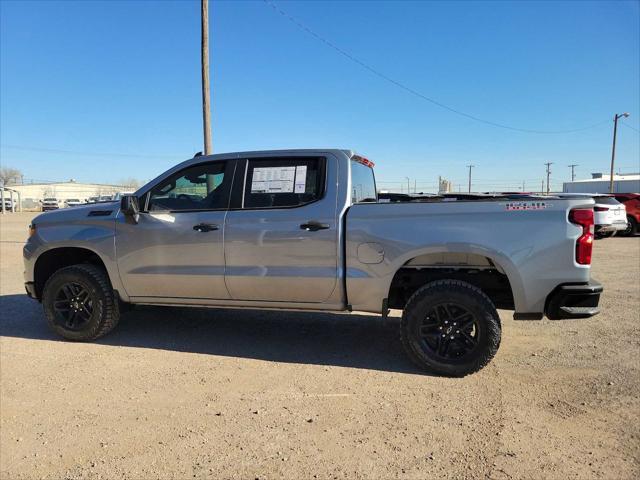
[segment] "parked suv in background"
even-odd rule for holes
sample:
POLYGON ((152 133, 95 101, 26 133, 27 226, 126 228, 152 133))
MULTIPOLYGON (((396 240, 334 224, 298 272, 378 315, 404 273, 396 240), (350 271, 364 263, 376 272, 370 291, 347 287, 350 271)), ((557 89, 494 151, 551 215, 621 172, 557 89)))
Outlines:
POLYGON ((618 232, 626 231, 627 225, 625 206, 616 200, 612 195, 604 194, 582 193, 560 193, 556 195, 562 198, 570 197, 580 197, 591 198, 595 201, 594 210, 594 223, 595 239, 607 238, 613 236, 618 232))
POLYGON ((42 211, 56 210, 59 209, 59 203, 57 198, 53 197, 48 197, 43 199, 42 204, 42 211))
POLYGON ((628 225, 626 230, 619 232, 620 235, 628 236, 632 236, 638 233, 638 229, 640 224, 640 193, 619 193, 621 194, 615 194, 615 199, 625 205, 628 225))
POLYGON ((594 207, 595 233, 595 238, 605 238, 613 236, 619 232, 625 231, 627 227, 626 211, 625 206, 613 197, 606 195, 594 195, 593 197, 596 203, 594 207))

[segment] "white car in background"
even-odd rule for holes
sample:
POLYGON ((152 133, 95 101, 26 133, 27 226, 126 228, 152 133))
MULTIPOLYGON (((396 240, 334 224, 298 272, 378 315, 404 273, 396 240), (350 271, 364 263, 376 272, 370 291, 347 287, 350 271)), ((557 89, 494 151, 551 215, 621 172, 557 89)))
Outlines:
POLYGON ((45 211, 56 210, 60 207, 58 198, 52 197, 46 197, 42 200, 41 204, 41 208, 43 212, 45 211))
POLYGON ((5 211, 9 211, 12 210, 13 203, 12 202, 10 198, 6 198, 5 196, 4 203, 4 207, 5 211))
POLYGON ((614 197, 607 195, 594 195, 593 197, 596 203, 594 209, 595 234, 596 238, 605 238, 613 236, 619 231, 624 231, 627 227, 627 222, 626 209, 625 205, 617 201, 614 197))
POLYGON ((596 203, 594 206, 594 220, 595 238, 600 239, 614 236, 616 232, 625 230, 627 227, 626 206, 618 201, 611 195, 605 194, 573 193, 561 193, 553 195, 561 197, 586 197, 593 198, 596 203))
POLYGON ((80 201, 80 199, 75 198, 71 198, 64 201, 65 208, 78 206, 83 204, 84 203, 80 201))
POLYGON ((134 192, 118 192, 114 194, 112 198, 113 201, 120 201, 122 197, 122 196, 129 195, 133 195, 134 192))

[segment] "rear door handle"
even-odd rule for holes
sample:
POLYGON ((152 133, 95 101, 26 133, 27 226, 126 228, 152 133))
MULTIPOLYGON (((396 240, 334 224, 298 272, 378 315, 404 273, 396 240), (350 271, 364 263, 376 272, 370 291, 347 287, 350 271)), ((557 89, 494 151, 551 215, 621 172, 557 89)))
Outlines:
POLYGON ((307 231, 316 231, 330 228, 330 225, 325 223, 321 223, 316 221, 310 221, 308 222, 300 225, 300 228, 307 231))
POLYGON ((201 223, 193 226, 193 230, 200 232, 205 232, 214 231, 219 229, 219 226, 215 224, 209 224, 201 223))

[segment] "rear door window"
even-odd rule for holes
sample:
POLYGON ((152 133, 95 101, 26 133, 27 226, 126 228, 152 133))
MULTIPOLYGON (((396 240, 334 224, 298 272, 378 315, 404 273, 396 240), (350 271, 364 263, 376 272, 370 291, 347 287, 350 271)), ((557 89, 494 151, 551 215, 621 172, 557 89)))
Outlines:
POLYGON ((243 208, 247 209, 264 208, 286 208, 297 207, 314 202, 324 196, 325 180, 325 158, 301 158, 263 159, 252 159, 248 161, 243 193, 243 208))

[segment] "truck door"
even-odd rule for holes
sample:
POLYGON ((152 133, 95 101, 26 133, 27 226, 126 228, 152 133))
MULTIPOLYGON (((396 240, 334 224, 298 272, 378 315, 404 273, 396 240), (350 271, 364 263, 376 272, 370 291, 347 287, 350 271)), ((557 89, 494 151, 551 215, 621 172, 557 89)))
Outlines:
POLYGON ((338 227, 336 223, 337 209, 337 160, 332 157, 283 157, 251 158, 238 163, 232 203, 237 204, 228 213, 225 224, 226 285, 233 300, 321 303, 329 298, 337 284, 338 270, 338 227))
POLYGON ((140 198, 141 213, 137 224, 130 222, 119 214, 116 229, 116 248, 119 272, 128 295, 132 297, 230 299, 224 281, 224 220, 228 208, 235 161, 216 161, 192 165, 175 173, 160 182, 140 198))

